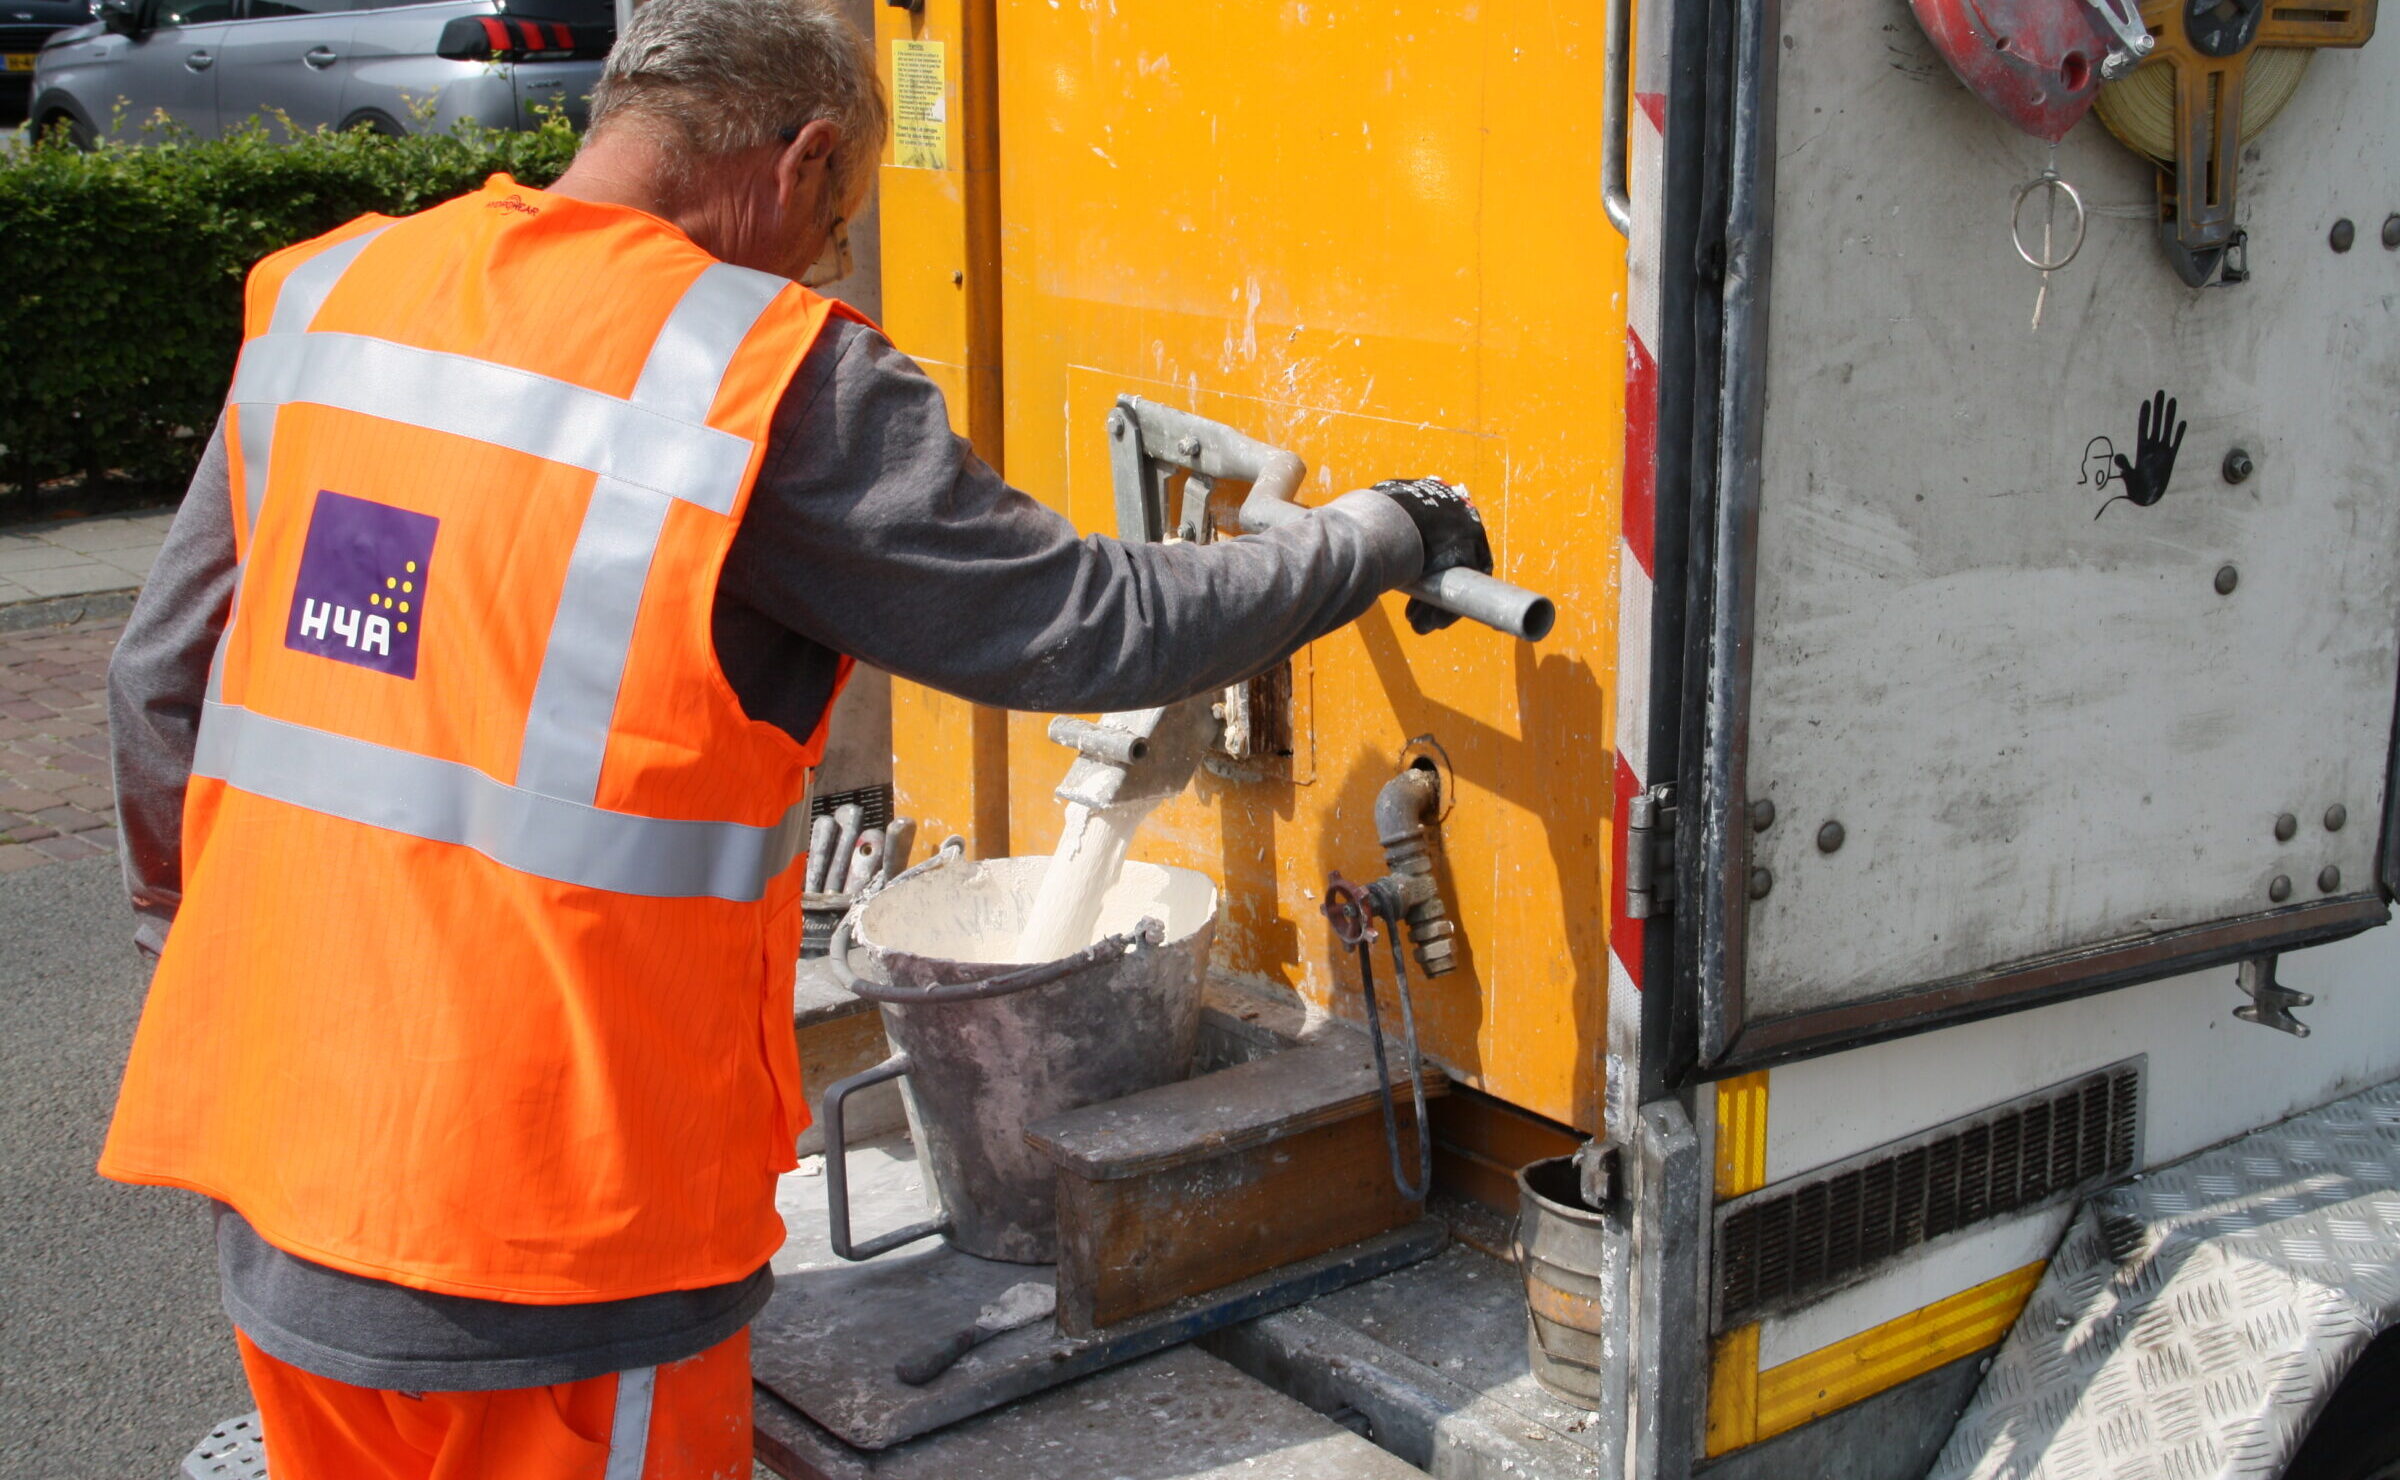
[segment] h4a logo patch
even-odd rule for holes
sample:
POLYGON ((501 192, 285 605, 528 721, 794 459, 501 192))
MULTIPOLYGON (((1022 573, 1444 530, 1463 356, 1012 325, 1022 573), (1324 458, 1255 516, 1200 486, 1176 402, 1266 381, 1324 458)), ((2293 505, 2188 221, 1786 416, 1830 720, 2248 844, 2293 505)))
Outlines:
POLYGON ((286 647, 410 679, 415 675, 438 518, 321 489, 310 518, 286 632, 286 647))

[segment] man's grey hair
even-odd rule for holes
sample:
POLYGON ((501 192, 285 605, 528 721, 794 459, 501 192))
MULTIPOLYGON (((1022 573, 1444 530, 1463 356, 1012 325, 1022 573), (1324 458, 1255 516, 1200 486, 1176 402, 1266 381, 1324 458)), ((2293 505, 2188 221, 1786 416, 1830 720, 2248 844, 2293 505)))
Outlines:
POLYGON ((592 97, 591 131, 630 124, 646 128, 686 172, 707 158, 779 142, 785 132, 821 119, 837 126, 841 140, 828 166, 836 209, 851 209, 862 197, 884 140, 888 114, 873 49, 832 0, 646 0, 618 39, 592 97))

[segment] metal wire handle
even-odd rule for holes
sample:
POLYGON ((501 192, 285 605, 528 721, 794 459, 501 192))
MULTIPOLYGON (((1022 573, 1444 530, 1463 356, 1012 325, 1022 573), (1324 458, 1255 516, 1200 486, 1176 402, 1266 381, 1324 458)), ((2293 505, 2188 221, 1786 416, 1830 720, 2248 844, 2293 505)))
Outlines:
POLYGON ((849 964, 855 925, 865 906, 883 890, 964 858, 964 839, 953 834, 933 857, 861 893, 828 940, 826 963, 841 988, 865 1000, 902 1006, 986 1000, 1047 985, 1088 967, 1120 957, 1131 949, 1161 947, 1166 937, 1164 922, 1155 917, 1144 917, 1133 930, 1111 935, 1068 957, 968 981, 911 989, 896 988, 861 977, 849 964))

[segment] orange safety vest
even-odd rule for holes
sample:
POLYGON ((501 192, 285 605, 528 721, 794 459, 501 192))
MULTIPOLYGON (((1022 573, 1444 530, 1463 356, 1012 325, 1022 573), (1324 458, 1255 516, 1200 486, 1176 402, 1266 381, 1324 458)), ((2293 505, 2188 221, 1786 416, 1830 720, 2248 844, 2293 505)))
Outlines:
POLYGON ((544 1305, 624 1298, 745 1278, 783 1241, 772 1190, 805 1124, 791 1014, 811 770, 824 746, 747 717, 715 660, 711 622, 718 576, 756 479, 775 407, 834 304, 782 278, 721 263, 656 217, 530 190, 498 175, 481 191, 404 220, 370 216, 265 260, 252 274, 227 429, 240 576, 231 618, 212 665, 186 807, 183 900, 141 1020, 100 1170, 116 1180, 181 1186, 230 1203, 274 1246, 322 1265, 431 1291, 544 1305))

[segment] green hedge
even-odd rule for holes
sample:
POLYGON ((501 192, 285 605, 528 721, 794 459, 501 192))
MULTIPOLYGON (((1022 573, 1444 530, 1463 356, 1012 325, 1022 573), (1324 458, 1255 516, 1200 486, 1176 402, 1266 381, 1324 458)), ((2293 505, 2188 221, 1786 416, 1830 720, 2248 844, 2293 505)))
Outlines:
POLYGON ((189 475, 227 390, 240 342, 242 280, 258 258, 367 212, 409 213, 475 188, 495 170, 539 186, 552 181, 572 158, 578 139, 570 126, 556 118, 521 133, 471 128, 455 134, 395 138, 355 132, 300 134, 253 125, 215 142, 171 138, 80 152, 57 136, 0 157, 0 352, 0 519, 32 515, 46 482, 81 477, 87 495, 100 493, 102 481, 171 496, 189 475))

